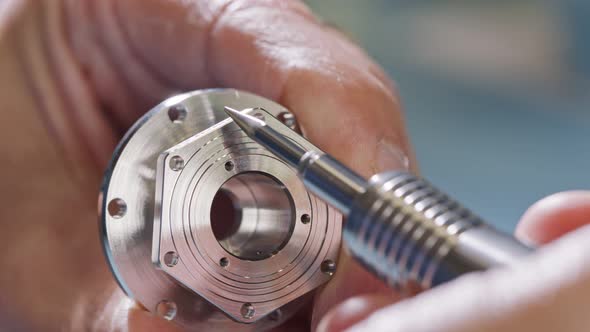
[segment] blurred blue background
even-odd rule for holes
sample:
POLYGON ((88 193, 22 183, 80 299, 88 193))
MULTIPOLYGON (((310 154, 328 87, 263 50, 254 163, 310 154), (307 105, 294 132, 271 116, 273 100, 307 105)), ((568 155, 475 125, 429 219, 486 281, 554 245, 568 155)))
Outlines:
POLYGON ((422 174, 482 216, 504 230, 511 231, 526 208, 540 198, 558 191, 590 188, 590 153, 586 145, 590 140, 590 37, 590 1, 582 0, 555 1, 465 1, 309 0, 308 4, 327 22, 336 26, 365 48, 395 80, 402 98, 410 134, 417 153, 422 174))

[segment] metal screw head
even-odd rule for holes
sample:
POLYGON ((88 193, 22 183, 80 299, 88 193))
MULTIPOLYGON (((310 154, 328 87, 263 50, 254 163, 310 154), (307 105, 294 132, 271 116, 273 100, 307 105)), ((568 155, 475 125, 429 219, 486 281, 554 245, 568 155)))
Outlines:
POLYGON ((255 313, 255 309, 253 305, 249 303, 244 303, 241 308, 241 314, 244 318, 249 319, 253 318, 255 313))
POLYGON ((168 267, 172 267, 176 265, 178 263, 179 257, 177 253, 173 251, 168 251, 164 256, 164 262, 168 267))
POLYGON ((174 302, 166 300, 162 300, 157 304, 156 309, 156 314, 161 317, 167 320, 171 320, 174 319, 177 313, 177 306, 174 302))
POLYGON ((288 112, 282 112, 278 114, 277 118, 284 124, 290 128, 294 130, 296 129, 297 125, 296 119, 295 119, 294 115, 288 112))
POLYGON ((323 261, 320 268, 322 272, 326 274, 327 275, 331 276, 335 273, 336 269, 336 263, 333 261, 329 259, 324 261, 323 261))
POLYGON ((184 160, 179 156, 173 156, 170 160, 169 165, 172 170, 177 171, 181 170, 184 166, 184 160))

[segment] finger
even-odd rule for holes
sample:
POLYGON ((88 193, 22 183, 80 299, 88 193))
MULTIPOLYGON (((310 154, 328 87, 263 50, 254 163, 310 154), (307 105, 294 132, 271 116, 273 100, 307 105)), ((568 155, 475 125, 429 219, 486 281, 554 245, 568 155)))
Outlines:
POLYGON ((397 97, 381 70, 356 46, 338 32, 319 23, 302 3, 295 1, 186 1, 142 0, 112 1, 68 1, 67 10, 72 45, 100 99, 102 105, 128 127, 136 116, 174 91, 222 86, 243 89, 279 101, 295 113, 305 134, 315 143, 365 175, 381 170, 406 166, 408 158, 412 158, 397 97))
POLYGON ((554 194, 539 201, 533 205, 525 212, 518 225, 516 231, 517 236, 527 242, 542 244, 552 241, 563 235, 590 223, 590 191, 571 191, 554 194))
MULTIPOLYGON (((406 134, 399 102, 391 84, 382 72, 365 53, 338 32, 319 23, 302 3, 294 1, 185 1, 142 0, 112 1, 70 1, 69 11, 77 29, 72 32, 73 48, 83 62, 102 103, 108 105, 115 119, 128 125, 135 116, 173 91, 210 87, 231 87, 250 91, 280 102, 294 112, 304 134, 314 143, 365 176, 383 170, 404 168, 414 159, 406 134)), ((315 316, 319 317, 334 304, 352 295, 374 291, 391 292, 388 288, 367 273, 344 253, 340 259, 338 272, 319 297, 315 316)))
POLYGON ((414 297, 377 311, 347 331, 364 331, 377 332, 381 331, 462 332, 480 332, 503 331, 509 332, 532 331, 538 332, 561 331, 565 332, 586 331, 590 329, 590 317, 587 313, 587 308, 590 303, 590 261, 587 256, 590 251, 590 227, 584 227, 578 231, 571 233, 539 250, 536 254, 522 261, 521 265, 466 276, 414 297))
POLYGON ((365 308, 356 307, 360 311, 354 315, 362 316, 373 307, 378 307, 384 304, 382 300, 388 300, 392 303, 405 297, 406 289, 403 293, 395 289, 384 283, 359 264, 348 254, 342 250, 338 261, 339 267, 332 280, 319 293, 316 297, 312 319, 312 328, 317 327, 322 320, 325 326, 340 325, 345 325, 346 322, 337 322, 342 316, 353 315, 350 307, 346 307, 346 304, 349 299, 354 299, 360 295, 361 297, 373 294, 379 294, 383 296, 382 298, 375 298, 376 303, 372 303, 373 297, 360 301, 366 304, 365 308), (332 313, 333 317, 326 317, 328 312, 332 313), (339 314, 341 310, 344 314, 339 314))
POLYGON ((344 330, 368 317, 372 312, 385 306, 399 301, 402 297, 398 295, 376 293, 364 295, 355 297, 346 300, 328 312, 322 319, 316 330, 318 332, 335 332, 344 330))

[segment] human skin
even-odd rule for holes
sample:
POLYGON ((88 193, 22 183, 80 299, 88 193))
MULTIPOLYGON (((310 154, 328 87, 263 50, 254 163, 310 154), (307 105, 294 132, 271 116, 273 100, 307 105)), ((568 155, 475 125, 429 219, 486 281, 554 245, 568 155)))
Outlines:
MULTIPOLYGON (((11 330, 75 331, 86 330, 173 331, 176 327, 140 309, 120 291, 109 271, 100 249, 97 232, 97 194, 102 173, 117 141, 138 117, 171 94, 201 88, 228 87, 246 90, 277 101, 294 112, 304 133, 311 141, 365 175, 381 170, 404 167, 412 158, 397 97, 389 80, 364 52, 339 32, 323 24, 300 2, 292 1, 68 0, 4 0, 0 5, 0 72, 2 76, 0 102, 3 118, 0 122, 2 179, 0 222, 0 261, 3 271, 0 275, 0 321, 11 330)), ((366 292, 388 290, 343 253, 340 258, 338 272, 331 283, 316 297, 313 316, 300 317, 281 330, 316 323, 325 311, 344 298, 366 292)))
MULTIPOLYGON (((396 168, 417 169, 405 131, 401 107, 392 83, 364 52, 341 33, 321 23, 301 2, 275 0, 245 1, 151 0, 3 0, 0 4, 0 109, 3 115, 0 125, 1 228, 0 235, 0 325, 14 331, 177 331, 178 327, 141 309, 122 293, 111 276, 100 249, 96 225, 96 202, 100 178, 117 140, 139 116, 163 99, 176 92, 215 87, 230 87, 250 91, 282 103, 294 112, 304 133, 311 141, 363 175, 396 168)), ((424 298, 420 296, 391 305, 402 297, 366 272, 343 249, 334 279, 316 294, 311 314, 303 313, 277 331, 314 329, 326 312, 331 309, 319 329, 339 330, 365 318, 368 325, 384 322, 368 314, 378 308, 404 308, 424 298), (334 325, 346 308, 350 314, 348 324, 334 325), (356 311, 350 311, 350 301, 357 301, 356 311)), ((525 220, 520 232, 534 239, 551 239, 562 234, 551 222, 536 222, 555 212, 542 212, 525 220)), ((449 299, 460 297, 462 283, 472 282, 475 294, 482 291, 481 274, 440 287, 449 299)), ((505 318, 518 310, 506 303, 505 318)), ((500 270, 489 277, 500 279, 509 272, 500 270)), ((568 230, 581 225, 573 221, 568 230)))

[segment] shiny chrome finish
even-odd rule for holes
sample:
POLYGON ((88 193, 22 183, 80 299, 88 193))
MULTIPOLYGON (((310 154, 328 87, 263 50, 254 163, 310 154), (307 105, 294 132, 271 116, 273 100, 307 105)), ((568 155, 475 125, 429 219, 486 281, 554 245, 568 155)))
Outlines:
POLYGON ((293 146, 293 138, 281 135, 286 129, 280 122, 255 119, 246 111, 239 112, 230 108, 224 109, 248 135, 286 162, 297 167, 300 176, 308 189, 343 213, 347 218, 343 231, 345 243, 352 254, 374 273, 395 286, 405 286, 409 284, 419 284, 426 289, 450 280, 465 273, 482 270, 500 265, 512 264, 532 250, 511 236, 503 234, 485 224, 482 220, 424 180, 406 172, 388 172, 376 175, 367 181, 328 155, 316 149, 305 151, 293 146))
POLYGON ((479 217, 423 179, 408 173, 395 171, 382 173, 372 177, 369 182, 369 189, 355 200, 344 231, 344 237, 347 245, 354 254, 373 268, 374 272, 393 285, 403 287, 409 283, 417 283, 426 289, 446 282, 466 273, 484 270, 497 266, 514 264, 520 258, 530 253, 531 249, 511 236, 500 232, 488 225, 479 217))
POLYGON ((343 213, 347 214, 354 198, 363 193, 366 188, 365 180, 338 162, 315 147, 307 150, 289 139, 284 134, 286 127, 276 120, 268 119, 272 122, 249 115, 258 113, 253 110, 239 111, 225 106, 225 112, 251 137, 290 165, 297 168, 306 186, 313 192, 343 213))
MULTIPOLYGON (((154 108, 131 129, 120 144, 106 173, 101 194, 101 230, 105 253, 117 280, 126 293, 149 310, 190 330, 251 331, 265 331, 289 318, 307 299, 306 294, 330 279, 331 274, 325 272, 325 261, 336 262, 341 236, 341 215, 306 190, 295 169, 278 159, 247 136, 223 111, 224 106, 237 108, 262 107, 267 111, 256 110, 263 118, 280 123, 274 116, 289 113, 283 107, 266 99, 236 90, 223 89, 200 91, 174 96, 154 108)), ((282 133, 304 149, 316 149, 286 127, 282 133)))

